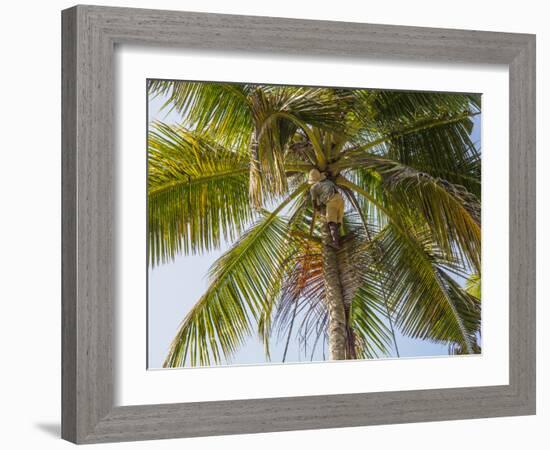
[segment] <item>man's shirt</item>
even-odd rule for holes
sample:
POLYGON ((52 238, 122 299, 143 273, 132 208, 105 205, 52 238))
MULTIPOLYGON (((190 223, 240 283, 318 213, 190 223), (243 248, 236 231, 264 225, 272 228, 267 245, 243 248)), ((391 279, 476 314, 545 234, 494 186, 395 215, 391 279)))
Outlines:
POLYGON ((314 205, 320 206, 324 206, 338 191, 336 186, 334 182, 328 179, 324 179, 314 184, 310 189, 310 194, 314 205))

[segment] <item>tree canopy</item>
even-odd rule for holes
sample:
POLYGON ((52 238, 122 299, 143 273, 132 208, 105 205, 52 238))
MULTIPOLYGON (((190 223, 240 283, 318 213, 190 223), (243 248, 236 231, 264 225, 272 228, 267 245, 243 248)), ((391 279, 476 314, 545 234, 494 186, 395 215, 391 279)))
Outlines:
POLYGON ((481 150, 471 139, 474 116, 480 114, 480 95, 463 94, 152 80, 148 85, 149 95, 166 97, 165 108, 177 110, 183 119, 181 124, 152 123, 148 135, 148 233, 149 265, 171 262, 176 255, 208 252, 229 241, 232 245, 210 268, 208 288, 181 323, 165 362, 166 367, 216 364, 229 359, 250 335, 257 334, 263 341, 267 357, 273 334, 288 340, 294 331, 312 350, 326 340, 331 331, 330 285, 337 282, 343 299, 347 358, 374 358, 392 351, 395 327, 406 336, 447 344, 451 354, 479 353, 481 300, 473 284, 480 283, 481 259, 481 150), (323 221, 314 218, 306 181, 307 172, 313 168, 330 173, 346 199, 344 226, 347 237, 339 251, 329 251, 323 238, 323 221), (328 258, 336 269, 336 280, 328 277, 328 258))

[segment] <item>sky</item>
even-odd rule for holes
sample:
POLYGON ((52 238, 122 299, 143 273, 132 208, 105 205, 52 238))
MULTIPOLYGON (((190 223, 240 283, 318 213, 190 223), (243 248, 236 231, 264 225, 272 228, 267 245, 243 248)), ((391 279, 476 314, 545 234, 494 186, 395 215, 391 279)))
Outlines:
MULTIPOLYGON (((228 247, 224 246, 220 250, 201 255, 178 255, 173 262, 164 264, 148 269, 148 369, 161 368, 171 342, 182 320, 204 292, 208 286, 207 273, 209 268, 228 247)), ((256 335, 249 338, 228 364, 254 364, 281 363, 286 343, 286 335, 278 340, 275 332, 271 342, 271 359, 267 362, 262 344, 256 335)), ((448 356, 448 346, 436 344, 403 336, 396 329, 396 339, 400 357, 421 357, 448 356)), ((306 355, 294 336, 291 340, 285 362, 293 363, 313 361, 322 361, 327 351, 326 346, 319 344, 313 354, 309 348, 306 355)), ((149 98, 148 117, 149 124, 156 119, 170 124, 182 122, 178 113, 173 111, 169 113, 161 109, 164 97, 149 98)), ((472 136, 474 143, 480 142, 481 116, 476 116, 472 136)), ((397 357, 395 348, 388 357, 393 358, 397 357)))

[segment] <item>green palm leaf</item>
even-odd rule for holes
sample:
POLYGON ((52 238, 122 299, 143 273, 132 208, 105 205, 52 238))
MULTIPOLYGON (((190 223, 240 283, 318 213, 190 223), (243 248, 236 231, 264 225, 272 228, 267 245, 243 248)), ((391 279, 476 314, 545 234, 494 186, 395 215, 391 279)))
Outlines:
POLYGON ((151 80, 149 84, 149 92, 154 95, 163 95, 169 97, 164 106, 176 109, 185 119, 184 124, 189 128, 206 133, 223 146, 245 150, 251 156, 250 189, 250 196, 255 207, 259 207, 274 197, 284 194, 287 188, 284 163, 286 146, 299 127, 312 138, 310 126, 338 129, 342 129, 341 112, 341 103, 350 98, 350 94, 337 94, 330 89, 283 86, 269 86, 228 83, 210 83, 156 80, 151 80))
MULTIPOLYGON (((337 256, 339 265, 340 276, 348 318, 348 337, 353 339, 357 358, 374 358, 382 354, 388 355, 391 344, 391 337, 387 322, 384 295, 378 279, 373 272, 372 260, 362 249, 361 242, 365 242, 366 237, 355 215, 346 215, 347 238, 337 256)), ((294 330, 303 343, 313 341, 310 351, 312 356, 320 339, 327 336, 328 314, 325 302, 325 283, 320 238, 299 232, 295 237, 295 252, 292 256, 292 263, 288 267, 288 272, 285 276, 274 321, 280 336, 285 336, 288 342, 294 330)))
POLYGON ((360 219, 356 214, 348 214, 345 218, 347 233, 346 240, 338 254, 340 275, 344 297, 346 303, 350 332, 357 358, 375 358, 381 355, 389 355, 392 344, 392 337, 388 322, 385 286, 382 284, 376 257, 370 250, 374 249, 368 244, 375 231, 372 227, 368 233, 360 219))
POLYGON ((481 298, 481 277, 479 273, 475 273, 470 275, 466 281, 465 290, 471 295, 476 298, 480 300, 481 298))
POLYGON ((245 155, 222 147, 207 137, 180 127, 174 127, 160 123, 154 123, 150 129, 148 144, 148 230, 150 262, 154 264, 172 259, 178 252, 195 253, 218 248, 221 242, 234 240, 252 218, 252 210, 248 201, 248 159, 245 155))
POLYGON ((380 244, 383 249, 385 269, 391 276, 388 288, 391 294, 392 310, 396 312, 397 323, 402 333, 413 338, 427 339, 437 342, 445 342, 464 353, 474 353, 477 348, 475 335, 479 328, 480 310, 478 301, 461 289, 449 275, 449 271, 460 273, 460 264, 447 258, 432 241, 429 232, 417 230, 406 235, 402 231, 391 225, 383 230, 378 238, 380 244))
MULTIPOLYGON (((391 208, 391 216, 396 223, 402 215, 411 217, 416 216, 416 225, 426 224, 430 227, 433 238, 442 250, 452 257, 458 252, 471 267, 479 271, 481 254, 480 203, 476 196, 467 191, 463 186, 458 186, 388 159, 372 155, 363 157, 360 169, 354 175, 355 180, 364 185, 364 189, 371 197, 367 204, 374 203, 378 211, 385 208, 386 215, 391 208)), ((378 213, 378 224, 385 222, 378 213)), ((372 211, 367 209, 367 213, 372 214, 372 211)))
POLYGON ((164 366, 169 367, 183 366, 189 358, 190 365, 207 365, 213 363, 219 364, 224 356, 228 360, 245 338, 251 334, 256 324, 262 319, 264 311, 272 308, 271 303, 279 289, 283 263, 292 250, 289 240, 288 222, 278 215, 285 206, 305 190, 305 186, 301 186, 271 213, 263 213, 259 220, 214 264, 210 271, 210 284, 206 292, 199 300, 183 321, 173 341, 164 366))
POLYGON ((356 99, 353 110, 356 118, 354 133, 352 137, 356 147, 368 149, 372 153, 376 153, 427 173, 435 177, 441 177, 452 183, 463 185, 471 192, 479 197, 481 165, 479 148, 471 139, 473 116, 480 114, 480 94, 448 94, 442 93, 356 90, 352 92, 356 99))
POLYGON ((420 215, 422 220, 430 227, 432 237, 443 252, 450 257, 458 254, 470 267, 480 271, 481 261, 481 245, 480 206, 476 197, 470 194, 462 188, 450 184, 438 179, 434 179, 429 175, 403 169, 383 181, 383 188, 389 197, 388 201, 395 205, 397 211, 420 215))
POLYGON ((177 110, 184 119, 183 125, 190 129, 206 132, 221 145, 236 148, 248 147, 250 137, 254 128, 251 112, 251 105, 248 97, 253 89, 252 85, 233 83, 213 83, 166 80, 149 80, 149 91, 151 95, 162 95, 167 98, 164 107, 177 110))
POLYGON ((432 117, 447 113, 470 111, 480 112, 481 94, 467 94, 419 91, 376 90, 356 89, 351 92, 356 101, 354 105, 354 112, 361 123, 367 128, 375 129, 386 128, 394 128, 405 123, 409 123, 421 117, 432 117))
POLYGON ((356 352, 358 359, 370 359, 379 357, 381 355, 388 355, 392 346, 391 333, 386 320, 386 312, 382 294, 379 286, 365 283, 357 292, 353 300, 350 311, 350 326, 354 332, 356 352))
MULTIPOLYGON (((333 95, 329 90, 320 88, 289 87, 285 86, 267 88, 259 85, 249 96, 255 131, 253 136, 251 181, 251 198, 256 206, 261 206, 264 202, 287 191, 287 162, 296 162, 296 154, 288 156, 288 149, 293 137, 302 135, 312 142, 313 151, 318 158, 324 157, 311 125, 328 129, 342 129, 341 104, 343 97, 333 95)), ((307 162, 306 158, 301 162, 307 162)))

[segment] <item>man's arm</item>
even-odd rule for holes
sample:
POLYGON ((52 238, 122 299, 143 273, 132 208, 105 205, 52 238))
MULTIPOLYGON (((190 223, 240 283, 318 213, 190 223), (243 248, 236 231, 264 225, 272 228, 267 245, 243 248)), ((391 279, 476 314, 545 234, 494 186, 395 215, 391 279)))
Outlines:
POLYGON ((319 209, 318 200, 318 196, 316 188, 315 190, 316 185, 313 185, 310 189, 310 195, 312 202, 314 211, 319 209))

